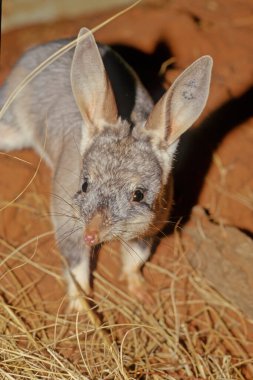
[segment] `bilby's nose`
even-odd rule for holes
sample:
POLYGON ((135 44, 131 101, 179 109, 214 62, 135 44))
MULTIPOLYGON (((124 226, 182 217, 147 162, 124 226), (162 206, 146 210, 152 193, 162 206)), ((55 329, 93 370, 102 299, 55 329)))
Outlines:
POLYGON ((98 232, 96 231, 90 231, 84 234, 84 242, 88 245, 90 246, 95 245, 98 243, 98 232))
POLYGON ((102 213, 96 213, 91 219, 88 223, 84 231, 84 241, 86 245, 92 246, 98 244, 99 240, 99 234, 101 230, 103 223, 103 218, 101 214, 102 213))

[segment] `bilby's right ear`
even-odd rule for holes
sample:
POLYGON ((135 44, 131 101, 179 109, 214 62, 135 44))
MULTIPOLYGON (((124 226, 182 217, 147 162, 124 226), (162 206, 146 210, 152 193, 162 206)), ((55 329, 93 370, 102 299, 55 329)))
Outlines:
POLYGON ((71 70, 71 79, 72 89, 75 99, 83 118, 86 122, 88 126, 99 128, 103 123, 114 124, 116 123, 118 116, 117 108, 114 96, 109 79, 105 70, 103 62, 93 35, 88 29, 82 28, 79 33, 78 38, 86 36, 78 42, 74 53, 71 70))
POLYGON ((146 126, 147 131, 151 131, 155 135, 162 141, 166 142, 170 145, 177 141, 182 134, 193 124, 200 115, 204 108, 208 97, 210 84, 211 73, 213 60, 210 56, 202 56, 188 67, 175 81, 171 87, 163 96, 155 106, 149 117, 146 126))

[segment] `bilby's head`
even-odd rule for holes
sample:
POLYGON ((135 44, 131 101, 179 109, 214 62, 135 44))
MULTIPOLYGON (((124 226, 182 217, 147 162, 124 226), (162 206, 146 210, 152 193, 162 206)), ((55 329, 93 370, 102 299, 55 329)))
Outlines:
POLYGON ((81 146, 83 157, 83 164, 80 176, 80 186, 74 198, 84 230, 84 240, 86 244, 93 245, 107 241, 117 239, 126 241, 145 234, 151 227, 155 219, 160 197, 171 173, 173 158, 180 137, 193 123, 199 116, 205 105, 208 97, 212 64, 212 59, 208 56, 204 56, 197 60, 182 73, 154 107, 148 118, 137 122, 133 127, 127 122, 118 117, 118 112, 112 88, 93 36, 88 30, 82 29, 79 34, 79 38, 87 32, 87 37, 78 43, 73 58, 71 74, 72 90, 83 119, 83 136, 81 146))

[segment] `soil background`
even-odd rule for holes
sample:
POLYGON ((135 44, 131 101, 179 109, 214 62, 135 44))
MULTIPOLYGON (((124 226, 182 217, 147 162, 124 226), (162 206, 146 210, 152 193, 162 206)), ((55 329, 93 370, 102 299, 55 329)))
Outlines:
MULTIPOLYGON (((168 88, 179 73, 201 55, 209 54, 213 57, 214 65, 210 95, 205 111, 189 133, 183 137, 175 165, 175 203, 171 220, 173 225, 181 218, 183 232, 193 225, 192 208, 197 205, 206 211, 206 231, 212 222, 220 229, 232 226, 244 236, 252 242, 253 232, 253 45, 253 4, 251 0, 212 0, 208 1, 198 0, 152 0, 144 2, 124 15, 116 19, 95 34, 97 40, 114 46, 135 69, 155 100, 160 97, 164 89, 168 88)), ((64 286, 59 278, 62 265, 53 238, 49 216, 50 180, 50 171, 34 152, 28 150, 20 152, 12 152, 10 156, 0 154, 0 197, 2 209, 0 217, 0 232, 2 249, 19 246, 29 240, 45 234, 34 251, 27 250, 27 256, 31 261, 36 254, 36 260, 56 269, 57 279, 44 274, 36 278, 43 298, 48 307, 57 299, 59 305, 64 295, 64 286), (39 162, 39 171, 35 173, 39 162), (18 196, 17 200, 8 204, 18 196)), ((110 11, 91 15, 82 15, 74 20, 66 19, 52 23, 28 26, 2 35, 0 80, 3 81, 16 61, 27 48, 55 39, 75 36, 82 26, 92 28, 116 12, 110 11)), ((151 264, 163 266, 173 271, 175 236, 168 228, 151 259, 151 264)), ((99 259, 98 272, 101 264, 110 268, 110 273, 105 272, 105 276, 124 291, 126 286, 118 281, 119 271, 119 259, 102 251, 99 259)), ((247 326, 248 354, 253 357, 252 330, 252 280, 249 273, 246 282, 249 286, 248 295, 249 314, 242 317, 247 326)), ((153 288, 162 286, 162 280, 145 269, 144 273, 147 281, 153 288)), ((244 265, 233 255, 234 265, 244 271, 247 264, 252 270, 253 250, 244 265)), ((183 233, 185 247, 189 243, 189 251, 197 251, 197 240, 183 233)), ((219 244, 225 244, 233 251, 229 237, 221 234, 219 244)), ((235 308, 242 309, 232 298, 228 300, 235 308)), ((24 276, 31 276, 36 267, 32 267, 24 276)), ((236 283, 237 295, 240 299, 240 283, 236 283)), ((238 277, 229 276, 232 284, 238 277)), ((217 286, 222 295, 221 286, 217 286)), ((212 256, 211 250, 207 259, 212 256)), ((201 275, 206 276, 203 269, 201 275)), ((213 264, 219 266, 219 261, 213 264)))

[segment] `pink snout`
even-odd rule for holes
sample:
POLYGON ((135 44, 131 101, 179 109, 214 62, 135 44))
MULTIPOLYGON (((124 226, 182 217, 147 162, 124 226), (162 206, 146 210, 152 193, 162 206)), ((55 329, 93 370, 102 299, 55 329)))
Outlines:
POLYGON ((84 241, 87 245, 92 246, 96 244, 97 244, 98 240, 98 232, 96 231, 89 231, 89 232, 84 234, 84 241))
POLYGON ((86 245, 92 246, 98 244, 99 240, 99 234, 101 230, 101 227, 103 223, 103 218, 101 214, 100 213, 96 213, 91 219, 84 230, 84 241, 86 245))

